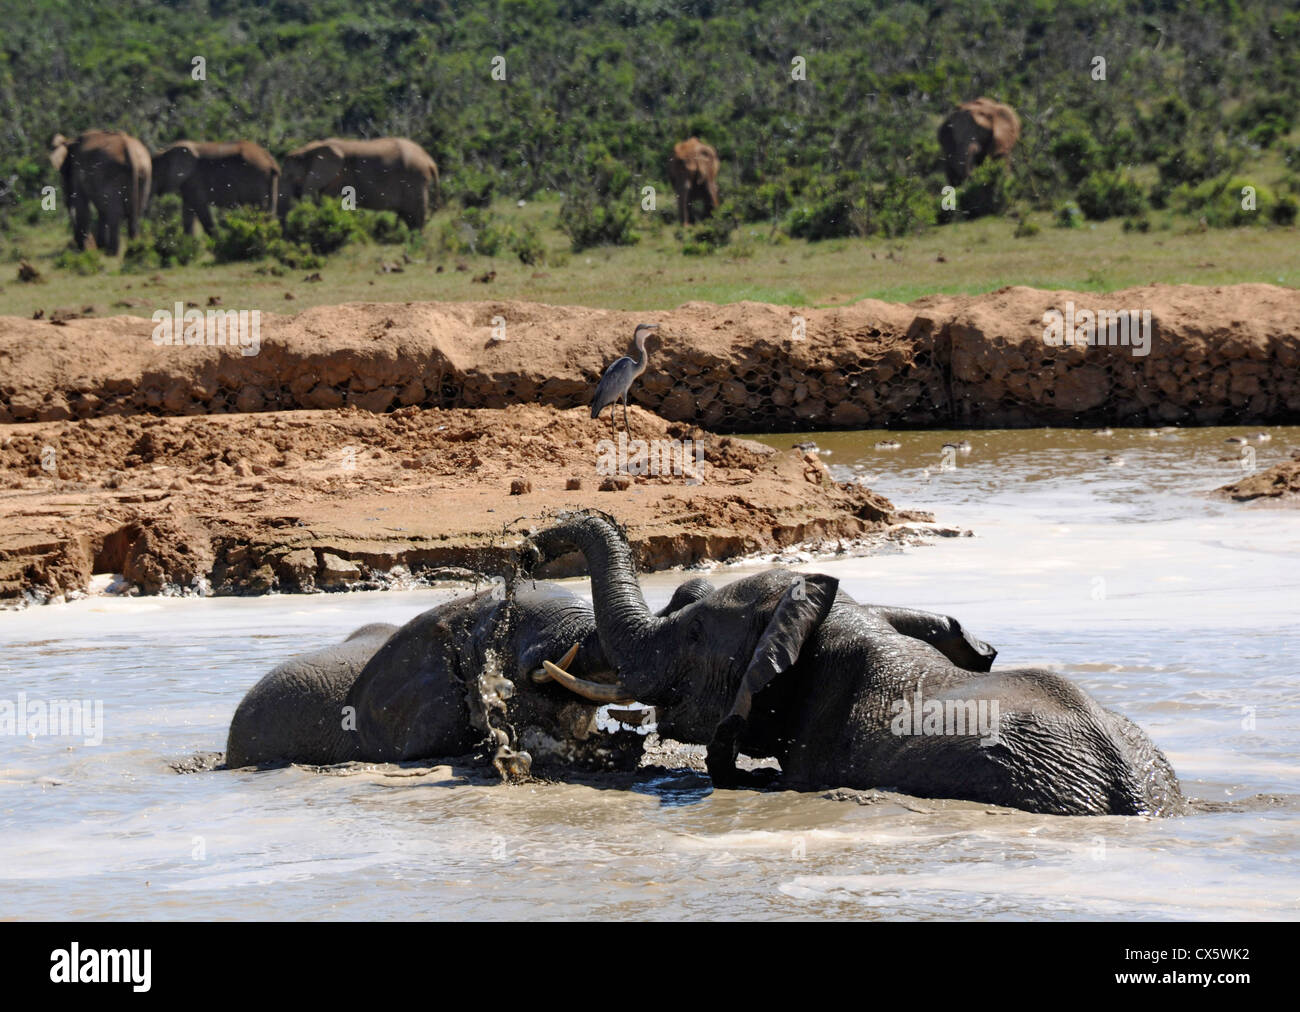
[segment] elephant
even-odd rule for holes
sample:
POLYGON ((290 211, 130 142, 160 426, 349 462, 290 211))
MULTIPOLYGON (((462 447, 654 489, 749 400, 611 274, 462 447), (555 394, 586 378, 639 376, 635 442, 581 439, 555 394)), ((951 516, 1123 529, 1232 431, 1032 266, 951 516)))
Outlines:
POLYGON ((964 103, 950 113, 940 126, 938 134, 948 181, 952 186, 959 186, 967 179, 974 168, 988 157, 1006 159, 1009 163, 1011 152, 1020 137, 1021 125, 1015 110, 1010 106, 985 97, 964 103))
POLYGON ((98 213, 95 238, 98 249, 115 256, 119 249, 121 223, 125 220, 130 238, 138 237, 140 221, 150 198, 152 165, 148 150, 138 139, 121 132, 89 130, 70 140, 58 133, 51 140, 50 162, 61 175, 64 193, 73 225, 74 239, 78 249, 84 249, 90 230, 91 207, 98 213))
POLYGON ((186 234, 191 234, 196 218, 208 235, 215 234, 210 205, 225 208, 249 205, 275 214, 278 198, 280 166, 261 145, 242 140, 233 142, 206 142, 178 141, 152 156, 154 194, 180 193, 183 206, 183 223, 186 234))
POLYGON ((356 206, 376 210, 393 210, 413 230, 422 230, 429 212, 428 190, 431 180, 435 188, 435 207, 440 200, 440 182, 436 163, 420 145, 406 138, 383 138, 368 140, 348 140, 332 138, 309 143, 284 156, 282 168, 280 214, 283 218, 295 201, 323 196, 338 197, 346 185, 355 189, 356 206))
MULTIPOLYGON (((706 765, 716 787, 744 786, 755 778, 735 769, 737 753, 779 760, 782 784, 794 788, 889 788, 920 797, 961 799, 1054 814, 1176 814, 1183 809, 1179 783, 1167 759, 1134 723, 1102 707, 1069 681, 1047 670, 1028 668, 991 671, 994 652, 949 617, 856 603, 827 575, 774 570, 738 580, 717 591, 695 586, 689 603, 668 616, 651 615, 640 589, 627 540, 615 523, 596 513, 579 513, 529 536, 530 566, 578 549, 588 561, 599 640, 618 680, 600 692, 655 705, 660 735, 708 746, 706 765)), ((578 677, 545 664, 546 673, 580 694, 590 688, 578 677)))
MULTIPOLYGON (((553 657, 594 678, 609 676, 590 605, 552 585, 538 584, 504 596, 493 590, 459 598, 428 610, 401 627, 375 623, 358 629, 340 643, 289 659, 264 676, 245 694, 232 719, 225 748, 227 768, 289 762, 324 765, 356 760, 392 762, 467 755, 488 740, 497 746, 493 762, 504 777, 521 775, 535 758, 542 764, 595 769, 624 769, 639 761, 642 736, 630 731, 598 735, 594 723, 597 707, 554 684, 540 683, 528 673, 541 670, 542 661, 553 657), (569 644, 577 644, 577 651, 561 659, 569 644)), ((690 588, 674 597, 664 615, 693 601, 690 588)))
POLYGON ((696 137, 692 137, 675 145, 668 163, 668 176, 677 194, 680 223, 684 226, 692 223, 692 203, 702 200, 704 207, 703 213, 696 221, 709 217, 719 207, 717 180, 719 161, 716 150, 696 137))

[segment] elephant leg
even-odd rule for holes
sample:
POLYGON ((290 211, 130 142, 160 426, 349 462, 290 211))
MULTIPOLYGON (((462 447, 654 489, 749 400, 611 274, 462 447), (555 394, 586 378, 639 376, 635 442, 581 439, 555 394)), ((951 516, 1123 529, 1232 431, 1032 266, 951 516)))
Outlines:
POLYGON ((196 216, 194 209, 187 201, 183 206, 182 211, 183 233, 186 235, 193 235, 196 216))
POLYGON ((689 219, 689 185, 683 185, 678 192, 678 199, 679 219, 681 226, 686 226, 690 224, 689 219))
POLYGON ((91 209, 85 195, 80 193, 74 193, 70 200, 72 214, 74 242, 79 250, 84 250, 91 231, 91 209))
POLYGON ((194 213, 206 234, 210 236, 215 235, 215 228, 210 206, 206 203, 198 203, 194 209, 194 213))

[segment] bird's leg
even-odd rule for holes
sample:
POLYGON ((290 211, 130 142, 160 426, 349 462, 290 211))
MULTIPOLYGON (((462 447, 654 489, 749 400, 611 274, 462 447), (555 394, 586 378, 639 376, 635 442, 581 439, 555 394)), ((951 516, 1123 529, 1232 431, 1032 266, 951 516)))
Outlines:
POLYGON ((616 439, 616 404, 612 403, 610 408, 611 414, 611 437, 616 439))
POLYGON ((628 398, 625 391, 623 398, 624 414, 625 428, 630 439, 630 426, 628 418, 628 398))

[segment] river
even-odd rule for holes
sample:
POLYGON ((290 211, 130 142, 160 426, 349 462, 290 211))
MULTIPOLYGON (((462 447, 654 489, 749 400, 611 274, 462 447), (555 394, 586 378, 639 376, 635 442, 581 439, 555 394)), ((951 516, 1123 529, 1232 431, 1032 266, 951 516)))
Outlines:
MULTIPOLYGON (((857 599, 947 611, 1000 650, 998 665, 1040 665, 1060 672, 1145 728, 1167 755, 1200 811, 1184 818, 1061 818, 887 794, 847 801, 790 792, 717 792, 697 775, 670 776, 623 791, 576 785, 484 786, 443 777, 330 776, 298 769, 177 775, 168 762, 223 747, 228 721, 243 693, 274 663, 373 621, 401 622, 449 596, 447 589, 250 599, 92 598, 0 615, 0 698, 103 700, 103 743, 30 734, 0 737, 0 918, 913 918, 1291 918, 1300 912, 1300 510, 1219 502, 1204 493, 1239 476, 1241 450, 1223 441, 1245 428, 1099 434, 1069 430, 804 434, 762 437, 775 447, 815 439, 837 478, 860 478, 901 506, 932 509, 941 525, 975 533, 862 556, 792 560, 799 568, 833 573, 857 599), (971 451, 943 453, 940 444, 965 440, 971 451), (887 438, 902 448, 875 450, 887 438)), ((1249 444, 1263 468, 1300 443, 1300 429, 1271 428, 1271 441, 1249 444)), ((663 605, 683 574, 663 572, 643 579, 652 607, 663 605)), ((725 582, 763 566, 719 565, 709 576, 725 582)))

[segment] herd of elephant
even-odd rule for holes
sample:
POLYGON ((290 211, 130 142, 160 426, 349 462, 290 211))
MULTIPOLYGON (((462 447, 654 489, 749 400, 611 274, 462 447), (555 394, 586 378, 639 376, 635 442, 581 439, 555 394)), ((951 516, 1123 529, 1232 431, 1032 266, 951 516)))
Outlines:
POLYGON ((597 730, 599 706, 637 702, 653 706, 659 736, 707 747, 705 767, 716 788, 741 787, 890 789, 919 797, 960 799, 1059 815, 1173 815, 1186 807, 1171 765, 1143 730, 1056 674, 1032 667, 991 671, 996 652, 948 616, 856 602, 829 576, 774 569, 718 588, 699 578, 680 585, 665 608, 654 614, 643 597, 627 538, 608 515, 585 511, 563 515, 525 539, 511 593, 484 591, 434 607, 402 626, 367 625, 336 645, 290 659, 259 680, 239 704, 229 729, 225 763, 229 769, 288 763, 399 762, 490 753, 499 773, 510 778, 543 767, 548 771, 630 769, 640 762, 643 737, 625 729, 612 734, 597 730), (576 550, 585 557, 593 591, 590 604, 554 586, 528 582, 537 566, 576 550), (737 768, 741 755, 780 762, 777 771, 737 768))
MULTIPOLYGON (((51 141, 50 161, 60 174, 77 248, 84 249, 91 232, 93 210, 95 246, 112 255, 118 254, 122 224, 134 239, 151 196, 176 193, 181 197, 184 229, 191 233, 196 219, 208 234, 213 234, 212 207, 252 206, 283 217, 297 200, 340 196, 348 186, 359 208, 394 212, 411 230, 422 229, 428 216, 430 184, 440 201, 439 171, 435 160, 414 140, 396 137, 356 140, 332 138, 312 142, 288 153, 279 164, 264 147, 250 141, 218 142, 179 141, 152 155, 140 140, 121 131, 88 130, 71 140, 58 133, 51 141)), ((962 104, 945 119, 938 133, 949 183, 958 184, 986 157, 1008 158, 1021 128, 1014 109, 992 100, 981 98, 962 104)), ((717 151, 695 136, 675 145, 666 169, 677 196, 679 221, 685 226, 707 217, 719 207, 717 151)))

